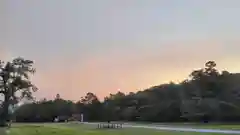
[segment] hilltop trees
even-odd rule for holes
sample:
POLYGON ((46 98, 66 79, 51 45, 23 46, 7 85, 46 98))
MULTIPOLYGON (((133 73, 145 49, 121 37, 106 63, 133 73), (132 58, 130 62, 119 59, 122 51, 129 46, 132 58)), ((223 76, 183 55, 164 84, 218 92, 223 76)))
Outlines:
POLYGON ((215 61, 208 61, 202 69, 196 70, 190 73, 190 78, 178 84, 172 82, 167 84, 163 84, 149 88, 145 90, 134 93, 125 94, 121 92, 117 92, 116 94, 111 94, 101 102, 100 102, 96 94, 90 92, 80 99, 75 103, 61 99, 40 102, 22 106, 16 113, 16 120, 22 122, 27 121, 36 122, 36 116, 43 121, 51 121, 57 115, 66 115, 69 117, 73 114, 84 114, 84 120, 89 121, 106 121, 110 120, 123 121, 141 121, 164 122, 179 122, 186 121, 190 122, 211 121, 222 121, 220 122, 229 121, 240 121, 240 74, 238 73, 233 74, 226 71, 221 72, 217 70, 215 61))
POLYGON ((188 112, 189 116, 194 116, 195 118, 209 120, 219 121, 223 119, 226 119, 226 116, 224 116, 225 108, 227 108, 235 112, 239 113, 240 109, 239 98, 235 97, 238 96, 233 93, 232 88, 236 88, 235 90, 239 92, 240 91, 239 87, 235 87, 239 84, 235 83, 233 84, 230 80, 237 82, 239 83, 240 79, 238 74, 230 74, 229 72, 225 71, 224 70, 221 74, 216 68, 216 64, 214 61, 210 61, 205 64, 205 68, 198 70, 193 71, 190 76, 191 76, 191 80, 189 81, 187 85, 192 87, 188 91, 191 95, 189 99, 189 101, 196 102, 192 105, 196 107, 191 107, 191 110, 192 114, 188 112), (233 102, 230 100, 234 99, 238 101, 238 104, 237 102, 233 102), (233 76, 235 76, 234 78, 233 80, 233 76))
POLYGON ((33 66, 33 61, 24 59, 19 57, 9 62, 4 63, 3 61, 0 61, 0 93, 4 96, 4 100, 3 100, 1 112, 0 117, 0 126, 6 126, 6 122, 9 118, 9 105, 17 103, 19 99, 24 98, 32 99, 32 92, 36 91, 37 89, 31 82, 29 78, 29 75, 35 73, 35 69, 31 66, 33 66))

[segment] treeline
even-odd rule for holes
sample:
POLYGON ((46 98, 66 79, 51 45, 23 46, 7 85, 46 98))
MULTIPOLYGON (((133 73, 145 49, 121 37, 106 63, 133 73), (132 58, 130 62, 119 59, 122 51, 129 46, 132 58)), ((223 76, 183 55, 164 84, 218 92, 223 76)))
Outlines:
POLYGON ((181 121, 190 122, 210 121, 219 122, 235 122, 240 121, 240 74, 233 74, 226 71, 219 72, 216 68, 216 63, 213 61, 208 61, 202 69, 193 71, 190 75, 189 78, 178 84, 172 83, 155 86, 145 90, 134 93, 132 92, 126 95, 121 92, 115 94, 111 94, 105 98, 103 102, 100 102, 95 94, 90 92, 76 103, 62 99, 57 95, 55 100, 44 100, 30 104, 24 105, 17 109, 14 115, 15 120, 19 122, 43 122, 52 121, 58 116, 64 119, 79 119, 79 114, 84 114, 84 121, 140 121, 163 122, 183 122, 181 121))

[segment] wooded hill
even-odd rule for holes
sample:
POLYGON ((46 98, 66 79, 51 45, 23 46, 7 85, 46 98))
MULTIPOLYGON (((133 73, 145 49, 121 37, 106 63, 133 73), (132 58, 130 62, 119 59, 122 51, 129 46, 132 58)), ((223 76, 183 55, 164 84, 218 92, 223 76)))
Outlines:
POLYGON ((230 73, 226 71, 219 72, 216 68, 216 64, 213 60, 206 63, 204 68, 194 71, 190 74, 189 78, 178 84, 173 83, 163 84, 149 88, 145 90, 134 93, 132 92, 126 95, 123 93, 119 92, 115 94, 111 94, 105 98, 103 102, 100 102, 95 94, 90 92, 76 103, 62 99, 58 95, 55 100, 45 100, 21 106, 14 114, 16 121, 23 122, 40 122, 53 121, 54 118, 58 116, 63 116, 69 118, 74 114, 78 114, 83 113, 86 121, 105 121, 109 120, 126 121, 146 121, 159 122, 202 121, 224 121, 233 122, 240 121, 240 73, 230 73))

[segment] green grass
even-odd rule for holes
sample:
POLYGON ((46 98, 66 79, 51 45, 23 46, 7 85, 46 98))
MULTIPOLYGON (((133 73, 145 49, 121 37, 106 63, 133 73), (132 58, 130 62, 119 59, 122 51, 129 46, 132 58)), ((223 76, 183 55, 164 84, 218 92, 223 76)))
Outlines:
POLYGON ((111 129, 96 129, 96 126, 89 126, 78 124, 20 124, 16 124, 10 129, 10 133, 7 135, 221 135, 223 134, 209 133, 205 133, 185 132, 170 132, 157 130, 149 129, 131 128, 115 129, 109 130, 111 129))
POLYGON ((143 125, 147 125, 162 126, 180 127, 186 127, 199 129, 203 128, 204 129, 218 129, 233 130, 240 130, 240 123, 238 124, 227 124, 211 123, 206 124, 202 123, 184 123, 186 124, 182 123, 132 123, 130 124, 143 125))
POLYGON ((233 130, 240 130, 240 125, 222 125, 218 124, 220 125, 200 125, 192 126, 198 128, 213 129, 225 129, 228 130, 226 129, 233 130))

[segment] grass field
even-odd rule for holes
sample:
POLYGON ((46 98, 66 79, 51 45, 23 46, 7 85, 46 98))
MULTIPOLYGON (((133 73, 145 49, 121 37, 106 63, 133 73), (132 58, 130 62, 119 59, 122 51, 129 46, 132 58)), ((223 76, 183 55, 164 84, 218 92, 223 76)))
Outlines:
MULTIPOLYGON (((141 125, 157 125, 164 126, 179 127, 186 127, 195 128, 200 129, 198 128, 211 129, 219 129, 234 130, 240 130, 240 123, 238 124, 227 124, 211 123, 206 124, 202 123, 184 123, 186 124, 182 123, 136 123, 134 124, 141 125)), ((135 123, 130 123, 133 124, 135 123)))
POLYGON ((212 124, 213 125, 210 124, 208 125, 196 125, 192 127, 196 128, 200 128, 211 129, 225 129, 236 130, 240 130, 240 125, 221 125, 217 124, 219 125, 215 124, 216 125, 212 124))
MULTIPOLYGON (((210 133, 205 133, 185 132, 177 132, 163 131, 151 129, 131 128, 115 129, 109 130, 111 129, 97 129, 96 126, 92 126, 79 124, 15 124, 10 130, 10 131, 7 135, 136 135, 185 135, 222 135, 224 134, 210 133)), ((4 134, 0 133, 0 135, 6 135, 4 134)))

